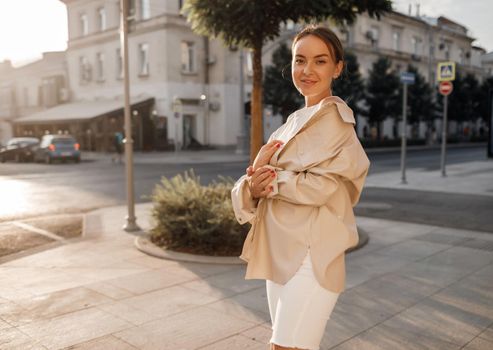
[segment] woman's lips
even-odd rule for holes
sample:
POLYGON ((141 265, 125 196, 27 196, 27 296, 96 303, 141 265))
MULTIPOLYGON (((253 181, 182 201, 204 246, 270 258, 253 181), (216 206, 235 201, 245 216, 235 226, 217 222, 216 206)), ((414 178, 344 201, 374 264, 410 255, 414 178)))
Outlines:
POLYGON ((307 80, 301 79, 303 80, 300 80, 302 84, 306 85, 307 86, 312 86, 317 83, 316 81, 312 80, 307 80))

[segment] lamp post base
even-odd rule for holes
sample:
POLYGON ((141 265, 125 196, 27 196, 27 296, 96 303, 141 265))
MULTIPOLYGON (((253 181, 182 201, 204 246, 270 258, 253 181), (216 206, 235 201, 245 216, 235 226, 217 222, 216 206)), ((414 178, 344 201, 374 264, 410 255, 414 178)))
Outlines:
POLYGON ((123 228, 126 232, 133 232, 140 231, 141 229, 136 223, 136 219, 135 217, 131 218, 127 216, 126 219, 127 221, 123 228))

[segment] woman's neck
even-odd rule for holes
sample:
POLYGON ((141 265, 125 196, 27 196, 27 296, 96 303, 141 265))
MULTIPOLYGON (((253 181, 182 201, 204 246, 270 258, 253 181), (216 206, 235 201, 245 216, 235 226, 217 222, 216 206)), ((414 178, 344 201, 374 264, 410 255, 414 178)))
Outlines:
POLYGON ((305 96, 305 107, 310 107, 316 105, 322 100, 328 97, 332 97, 332 93, 331 89, 330 89, 325 92, 321 94, 313 96, 305 96))

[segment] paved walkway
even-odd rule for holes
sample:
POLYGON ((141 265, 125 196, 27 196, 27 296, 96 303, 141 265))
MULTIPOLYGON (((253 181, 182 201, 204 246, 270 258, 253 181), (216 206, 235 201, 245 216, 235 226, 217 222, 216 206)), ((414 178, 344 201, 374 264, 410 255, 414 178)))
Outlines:
MULTIPOLYGON (((121 229, 126 212, 124 207, 113 207, 90 212, 85 219, 85 237, 75 242, 0 265, 0 349, 7 349, 174 349, 230 350, 234 349, 267 350, 271 331, 264 280, 244 280, 245 266, 186 263, 158 259, 143 254, 134 247, 135 236, 126 233, 121 229)), ((358 225, 370 235, 369 243, 361 249, 347 255, 347 290, 341 295, 329 321, 322 344, 322 349, 347 350, 398 349, 493 349, 493 234, 361 217, 357 217, 358 225)), ((492 163, 488 161, 466 167, 470 174, 449 177, 456 188, 464 187, 475 173, 482 174, 492 163)), ((137 205, 138 224, 146 231, 152 226, 149 216, 150 204, 137 205)), ((487 187, 492 183, 480 182, 487 187)))

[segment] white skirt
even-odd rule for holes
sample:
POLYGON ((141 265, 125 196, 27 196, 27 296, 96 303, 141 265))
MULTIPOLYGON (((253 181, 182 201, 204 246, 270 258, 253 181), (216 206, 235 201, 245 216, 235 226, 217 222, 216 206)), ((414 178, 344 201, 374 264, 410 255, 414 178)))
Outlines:
POLYGON ((320 286, 313 272, 309 250, 302 264, 294 276, 284 285, 279 284, 266 279, 266 289, 273 332, 270 342, 279 346, 313 350, 319 350, 325 327, 340 294, 328 290, 320 286))

